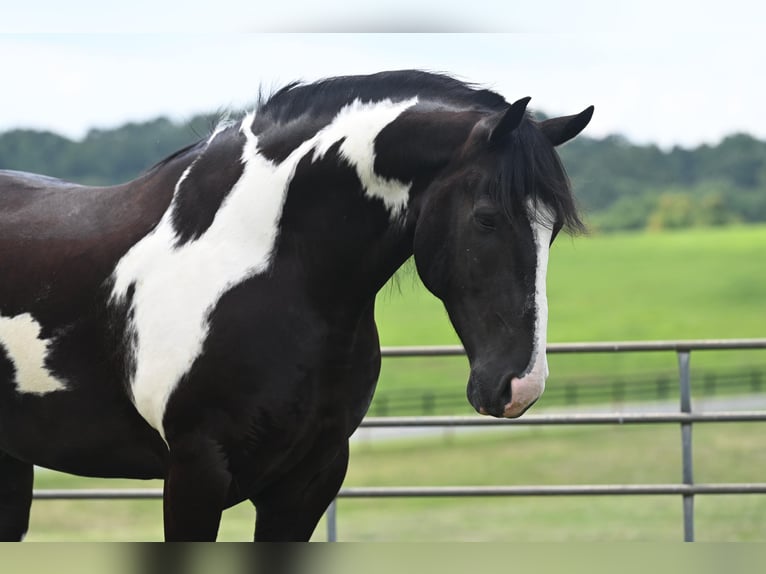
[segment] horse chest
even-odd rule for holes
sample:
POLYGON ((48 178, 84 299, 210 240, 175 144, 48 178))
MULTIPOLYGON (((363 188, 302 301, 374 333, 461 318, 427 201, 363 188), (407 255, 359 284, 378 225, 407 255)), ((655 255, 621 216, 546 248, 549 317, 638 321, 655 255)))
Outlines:
POLYGON ((138 411, 150 425, 163 434, 162 420, 168 398, 183 376, 202 353, 209 328, 209 317, 223 294, 258 270, 260 261, 255 257, 238 256, 225 249, 216 250, 215 241, 197 241, 178 249, 172 248, 164 229, 160 228, 121 261, 116 271, 115 304, 128 306, 128 321, 126 337, 127 351, 133 371, 129 381, 134 403, 138 411), (122 295, 119 290, 122 285, 128 285, 122 295))

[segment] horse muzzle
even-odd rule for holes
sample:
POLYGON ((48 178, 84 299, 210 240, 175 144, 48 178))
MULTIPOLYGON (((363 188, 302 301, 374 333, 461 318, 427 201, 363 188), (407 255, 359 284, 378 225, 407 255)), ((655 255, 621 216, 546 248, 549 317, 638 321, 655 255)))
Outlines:
POLYGON ((507 375, 494 377, 472 370, 468 384, 467 395, 469 401, 479 414, 503 418, 517 418, 526 412, 540 397, 543 393, 548 372, 547 361, 544 354, 535 363, 530 371, 522 376, 507 375))

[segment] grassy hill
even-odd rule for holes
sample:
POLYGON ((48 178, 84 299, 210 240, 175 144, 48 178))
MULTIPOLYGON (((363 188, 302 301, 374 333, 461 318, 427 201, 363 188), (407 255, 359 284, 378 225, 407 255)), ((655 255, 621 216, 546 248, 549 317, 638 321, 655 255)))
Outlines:
MULTIPOLYGON (((674 232, 609 234, 575 238, 561 237, 554 245, 550 258, 548 288, 550 313, 548 342, 765 337, 766 333, 766 266, 762 252, 766 243, 766 226, 734 226, 724 228, 687 230, 674 232)), ((403 270, 393 284, 385 288, 378 297, 377 318, 383 345, 426 345, 459 343, 440 302, 422 287, 413 268, 403 270)), ((392 402, 409 392, 455 393, 454 412, 470 412, 463 398, 468 369, 465 358, 385 359, 376 399, 392 402)), ((674 353, 643 353, 636 354, 548 356, 551 370, 548 389, 569 380, 603 380, 624 377, 674 375, 677 361, 674 353)), ((692 361, 693 374, 705 371, 746 373, 766 369, 766 351, 710 351, 693 354, 692 361)))

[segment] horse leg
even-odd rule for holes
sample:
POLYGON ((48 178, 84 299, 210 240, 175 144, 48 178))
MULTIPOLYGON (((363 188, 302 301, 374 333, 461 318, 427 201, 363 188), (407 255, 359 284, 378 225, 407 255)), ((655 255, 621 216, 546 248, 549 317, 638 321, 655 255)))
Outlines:
POLYGON ((169 465, 164 487, 163 501, 165 540, 170 541, 215 541, 231 480, 231 476, 228 470, 226 458, 219 445, 208 437, 194 435, 175 441, 170 445, 169 465))
POLYGON ((345 477, 349 455, 347 440, 329 462, 326 457, 313 466, 300 465, 289 475, 250 499, 256 507, 255 541, 308 541, 326 509, 335 497, 345 477))
POLYGON ((28 530, 33 488, 33 465, 19 460, 5 453, 0 451, 0 541, 21 541, 28 530))

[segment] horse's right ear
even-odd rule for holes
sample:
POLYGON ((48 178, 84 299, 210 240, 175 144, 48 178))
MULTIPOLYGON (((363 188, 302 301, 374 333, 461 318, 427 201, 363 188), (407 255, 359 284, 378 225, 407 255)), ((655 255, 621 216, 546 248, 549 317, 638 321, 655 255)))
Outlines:
POLYGON ((490 126, 489 142, 493 145, 498 144, 519 127, 525 115, 527 106, 531 98, 525 97, 510 105, 504 112, 500 112, 497 117, 492 119, 494 125, 490 126))
POLYGON ((540 128, 549 140, 553 146, 558 146, 570 140, 576 136, 587 126, 591 119, 594 111, 594 106, 590 106, 578 114, 570 116, 549 119, 540 123, 540 128))

